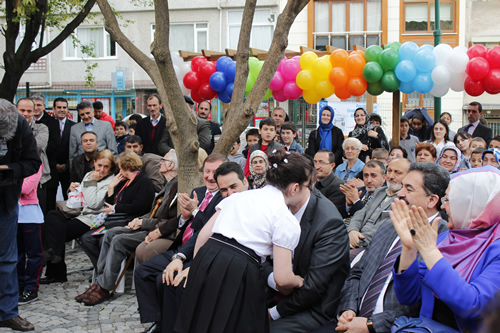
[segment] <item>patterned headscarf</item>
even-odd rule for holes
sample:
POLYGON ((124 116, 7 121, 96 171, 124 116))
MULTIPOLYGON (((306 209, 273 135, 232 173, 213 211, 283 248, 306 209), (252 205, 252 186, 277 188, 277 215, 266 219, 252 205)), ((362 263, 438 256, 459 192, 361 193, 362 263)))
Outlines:
POLYGON ((457 156, 457 160, 454 167, 453 168, 450 172, 450 174, 457 172, 460 170, 460 166, 462 159, 462 154, 460 150, 455 146, 449 145, 445 145, 441 150, 440 154, 435 163, 439 165, 440 165, 440 161, 445 151, 450 150, 452 150, 456 152, 457 156))
POLYGON ((264 186, 266 181, 266 174, 268 169, 269 163, 267 155, 262 151, 260 150, 256 150, 250 155, 249 170, 251 174, 249 178, 252 180, 255 189, 260 188, 264 186), (255 173, 252 166, 252 162, 255 157, 260 157, 264 159, 265 163, 265 171, 264 173, 259 175, 255 173))
POLYGON ((482 155, 482 158, 483 160, 485 155, 490 153, 493 154, 497 162, 497 168, 500 167, 500 149, 496 148, 489 148, 491 149, 487 149, 482 155))
POLYGON ((363 108, 358 108, 355 112, 355 113, 360 110, 361 110, 365 113, 366 119, 366 120, 365 124, 361 125, 356 124, 356 125, 353 131, 352 132, 352 137, 358 138, 362 135, 368 132, 370 128, 370 116, 368 112, 363 108))

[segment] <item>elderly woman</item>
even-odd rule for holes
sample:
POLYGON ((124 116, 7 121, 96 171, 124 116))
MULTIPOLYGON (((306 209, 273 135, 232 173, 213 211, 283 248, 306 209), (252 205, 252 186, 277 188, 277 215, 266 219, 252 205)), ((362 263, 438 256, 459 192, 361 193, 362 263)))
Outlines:
MULTIPOLYGON (((78 238, 90 230, 90 226, 94 217, 100 213, 100 209, 104 207, 104 201, 108 187, 113 178, 113 172, 115 169, 115 160, 111 151, 106 149, 97 153, 92 165, 93 170, 85 175, 81 184, 81 188, 86 204, 80 215, 73 218, 67 218, 58 210, 53 210, 48 213, 45 219, 45 247, 44 260, 47 265, 46 274, 45 278, 40 279, 40 284, 47 284, 57 282, 63 282, 67 281, 67 276, 66 265, 64 261, 65 255, 65 242, 78 238)), ((78 183, 70 183, 69 192, 74 191, 80 184, 78 183)))
POLYGON ((318 129, 311 132, 308 139, 308 145, 305 153, 312 157, 321 149, 326 149, 332 151, 335 156, 335 162, 338 166, 342 161, 342 145, 344 141, 344 136, 342 130, 334 125, 333 126, 334 112, 333 107, 325 106, 320 111, 320 120, 318 129))
POLYGON ((462 158, 460 150, 454 146, 445 146, 441 151, 440 155, 435 163, 442 166, 450 172, 450 174, 460 171, 460 169, 462 158))
POLYGON ((449 128, 445 121, 439 120, 432 126, 431 137, 428 142, 432 144, 436 149, 438 155, 440 154, 441 150, 444 146, 449 146, 454 144, 449 138, 449 128))
POLYGON ((436 152, 436 148, 431 144, 426 142, 422 142, 417 144, 415 151, 416 157, 416 162, 430 162, 434 163, 437 157, 436 152))
POLYGON ((361 141, 355 138, 347 138, 343 144, 343 149, 345 153, 346 161, 338 166, 335 170, 335 174, 342 179, 347 183, 347 180, 353 178, 361 171, 362 171, 365 164, 358 158, 360 154, 362 147, 361 141))
POLYGON ((442 208, 446 210, 449 217, 449 231, 437 236, 436 223, 431 227, 422 208, 413 206, 410 210, 404 201, 395 200, 390 216, 402 243, 402 252, 393 269, 394 286, 397 297, 401 304, 413 305, 421 302, 420 317, 428 318, 460 331, 477 332, 480 324, 480 314, 500 289, 500 242, 496 241, 500 238, 500 209, 500 170, 488 166, 462 172, 453 176, 444 198, 442 208), (417 261, 417 253, 421 255, 422 261, 417 261))
POLYGON ((362 148, 359 155, 359 159, 363 162, 365 162, 367 156, 371 156, 371 151, 376 148, 387 148, 383 146, 383 143, 387 142, 384 132, 380 126, 375 126, 370 124, 370 117, 364 108, 359 107, 355 110, 354 117, 356 124, 354 130, 350 132, 348 136, 351 137, 356 138, 362 142, 362 148))
POLYGON ((251 174, 248 178, 249 183, 251 188, 256 189, 264 187, 266 182, 266 173, 269 166, 268 157, 264 152, 260 150, 256 150, 251 154, 250 158, 249 169, 251 174))
POLYGON ((482 154, 482 165, 484 166, 488 165, 492 166, 496 168, 500 168, 500 149, 495 148, 491 148, 487 150, 482 154))

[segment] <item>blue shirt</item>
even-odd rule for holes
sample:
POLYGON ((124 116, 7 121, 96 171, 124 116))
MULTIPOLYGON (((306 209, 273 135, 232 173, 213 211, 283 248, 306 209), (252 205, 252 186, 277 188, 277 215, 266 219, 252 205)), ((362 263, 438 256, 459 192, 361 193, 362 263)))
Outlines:
POLYGON ((347 181, 347 179, 351 179, 355 177, 357 174, 363 170, 365 163, 364 163, 359 159, 357 159, 357 160, 353 166, 350 170, 348 174, 347 171, 347 165, 348 165, 347 161, 341 164, 336 168, 335 173, 339 178, 344 179, 344 181, 347 181))

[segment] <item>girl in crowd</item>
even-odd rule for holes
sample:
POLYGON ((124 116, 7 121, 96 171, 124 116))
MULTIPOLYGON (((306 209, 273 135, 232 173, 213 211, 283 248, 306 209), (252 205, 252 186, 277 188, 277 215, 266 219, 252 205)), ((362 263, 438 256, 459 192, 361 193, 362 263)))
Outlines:
POLYGON ((256 189, 261 188, 265 186, 266 178, 266 173, 268 169, 269 164, 267 155, 261 150, 256 150, 251 154, 250 158, 249 169, 251 174, 248 178, 249 184, 251 188, 256 189))
POLYGON ((442 148, 446 145, 454 145, 452 141, 450 141, 449 136, 449 129, 447 124, 443 120, 439 120, 432 126, 431 137, 428 142, 432 144, 436 149, 438 156, 440 153, 442 148))
MULTIPOLYGON (((445 112, 441 113, 439 120, 443 120, 448 126, 449 128, 452 121, 452 117, 450 113, 448 112, 445 112)), ((454 140, 456 133, 450 129, 449 134, 449 138, 451 141, 455 141, 454 140)))
POLYGON ((467 169, 471 168, 470 162, 469 162, 471 155, 470 144, 472 137, 470 134, 464 131, 459 131, 455 136, 453 140, 456 147, 459 148, 462 154, 462 161, 460 167, 460 169, 467 169))
POLYGON ((439 156, 435 163, 442 166, 450 172, 450 174, 460 171, 460 167, 462 158, 460 150, 454 146, 446 146, 443 147, 439 156))
POLYGON ((418 143, 415 150, 416 158, 416 162, 430 162, 434 163, 435 162, 437 157, 436 153, 436 149, 432 144, 425 142, 421 142, 419 143, 418 143))
POLYGON ((361 151, 359 155, 359 159, 363 162, 365 162, 367 156, 371 156, 371 151, 376 148, 384 148, 382 144, 383 142, 387 142, 384 132, 380 126, 375 127, 370 124, 370 117, 368 113, 362 108, 360 107, 355 110, 354 117, 356 124, 354 130, 349 133, 349 137, 354 137, 361 141, 362 145, 361 151))
POLYGON ((303 287, 303 279, 292 272, 292 252, 298 243, 300 235, 300 225, 287 207, 296 207, 307 200, 312 183, 311 177, 313 170, 312 162, 300 154, 288 154, 280 149, 269 156, 270 167, 266 176, 268 185, 261 189, 237 193, 222 201, 217 207, 217 212, 209 221, 201 231, 196 242, 195 254, 175 331, 182 332, 247 332, 264 333, 269 331, 264 285, 260 277, 260 264, 269 254, 274 256, 274 278, 279 289, 285 294, 291 293, 293 289, 303 287))

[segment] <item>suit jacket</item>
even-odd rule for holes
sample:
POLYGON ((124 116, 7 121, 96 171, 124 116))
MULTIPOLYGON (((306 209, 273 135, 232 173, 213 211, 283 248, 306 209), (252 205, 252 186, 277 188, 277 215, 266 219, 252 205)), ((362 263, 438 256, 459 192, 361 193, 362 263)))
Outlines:
POLYGON ((149 116, 142 119, 137 123, 136 134, 141 137, 143 145, 143 153, 150 153, 159 154, 159 148, 158 146, 166 128, 166 121, 165 116, 161 115, 159 122, 157 126, 153 140, 151 140, 152 130, 151 117, 149 116))
MULTIPOLYGON (((335 156, 335 161, 336 167, 342 163, 343 152, 342 145, 344 140, 344 136, 342 130, 334 125, 331 131, 332 145, 332 151, 335 156)), ((312 157, 315 155, 320 148, 321 138, 318 130, 316 129, 311 132, 308 139, 308 143, 307 148, 305 151, 306 154, 312 157)))
MULTIPOLYGON (((94 119, 93 132, 97 133, 97 150, 100 151, 104 149, 110 149, 115 157, 117 154, 117 149, 115 137, 114 132, 109 122, 94 119)), ((72 160, 77 156, 84 153, 81 143, 81 135, 87 131, 84 122, 80 122, 71 127, 70 140, 70 147, 69 152, 70 164, 72 164, 72 160)))
POLYGON ((348 232, 355 230, 361 232, 365 238, 360 240, 358 247, 367 247, 381 223, 390 216, 385 211, 390 210, 390 206, 396 196, 394 194, 388 201, 384 201, 387 196, 386 192, 387 188, 386 186, 382 186, 373 193, 370 201, 360 210, 355 213, 347 229, 348 232))
MULTIPOLYGON (((211 138, 210 129, 210 121, 197 117, 197 131, 199 144, 200 148, 203 148, 206 152, 210 147, 211 138)), ((165 128, 163 135, 158 145, 159 155, 163 156, 168 153, 172 149, 174 149, 173 141, 172 140, 168 128, 165 128)))
POLYGON ((58 187, 58 175, 56 165, 57 154, 60 148, 61 139, 59 123, 57 119, 51 116, 45 111, 43 111, 42 116, 35 122, 38 124, 43 124, 48 127, 49 133, 49 137, 46 152, 50 168, 50 173, 51 179, 47 182, 47 186, 52 187, 58 187))
POLYGON ((217 135, 221 135, 221 131, 219 125, 211 121, 209 121, 210 131, 210 145, 207 151, 207 154, 211 154, 215 146, 215 136, 217 135))
POLYGON ((336 206, 343 218, 347 217, 346 207, 345 209, 346 201, 345 196, 340 189, 340 185, 345 183, 342 179, 337 176, 332 172, 327 177, 320 181, 316 182, 315 187, 327 198, 336 206))
POLYGON ((155 192, 159 192, 163 190, 166 183, 165 177, 159 172, 160 166, 160 162, 162 158, 160 155, 146 153, 146 154, 142 155, 141 157, 143 164, 143 170, 146 174, 151 180, 154 186, 155 192))
MULTIPOLYGON (((480 123, 479 123, 472 135, 472 137, 480 137, 482 138, 486 141, 487 147, 493 136, 493 132, 492 129, 480 123)), ((459 129, 459 131, 465 131, 465 128, 467 125, 459 129)))
POLYGON ((365 205, 362 200, 367 193, 366 187, 364 186, 359 188, 358 187, 358 191, 361 191, 360 200, 359 200, 351 206, 351 207, 348 213, 348 216, 354 216, 355 213, 363 208, 365 205))
MULTIPOLYGON (((341 216, 329 200, 316 189, 312 190, 308 204, 300 222, 301 230, 300 240, 294 252, 293 265, 294 273, 304 277, 304 286, 293 291, 290 295, 283 298, 277 305, 277 309, 281 317, 288 317, 303 311, 314 313, 314 319, 321 318, 324 323, 332 319, 336 311, 341 288, 345 279, 349 272, 349 240, 341 216)), ((266 279, 273 270, 271 261, 269 260, 262 265, 262 273, 266 279)), ((270 296, 275 294, 275 290, 269 290, 270 296)))
POLYGON ((69 169, 69 151, 70 139, 71 129, 76 123, 68 119, 66 119, 64 126, 63 133, 62 133, 60 146, 56 156, 56 160, 57 164, 66 164, 69 169))

